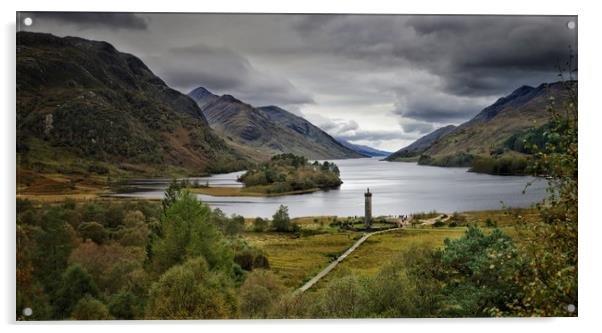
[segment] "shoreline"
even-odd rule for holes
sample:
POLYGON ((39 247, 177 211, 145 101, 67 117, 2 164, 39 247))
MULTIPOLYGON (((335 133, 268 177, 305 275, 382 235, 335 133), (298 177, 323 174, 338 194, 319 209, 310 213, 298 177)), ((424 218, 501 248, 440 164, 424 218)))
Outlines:
POLYGON ((296 195, 312 193, 322 190, 319 188, 313 188, 302 190, 291 191, 278 193, 269 193, 253 191, 253 189, 247 190, 243 187, 200 187, 198 188, 187 188, 191 193, 208 195, 216 197, 274 197, 290 195, 296 195))

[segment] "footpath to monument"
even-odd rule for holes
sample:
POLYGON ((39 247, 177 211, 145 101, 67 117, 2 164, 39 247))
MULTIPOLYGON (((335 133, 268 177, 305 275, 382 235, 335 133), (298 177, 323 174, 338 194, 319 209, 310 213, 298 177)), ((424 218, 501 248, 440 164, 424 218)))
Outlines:
POLYGON ((374 235, 401 229, 402 228, 391 228, 393 229, 388 229, 365 234, 349 248, 345 252, 316 275, 302 286, 295 291, 296 294, 304 292, 310 288, 330 272, 342 261, 358 247, 362 244, 365 240, 374 235))

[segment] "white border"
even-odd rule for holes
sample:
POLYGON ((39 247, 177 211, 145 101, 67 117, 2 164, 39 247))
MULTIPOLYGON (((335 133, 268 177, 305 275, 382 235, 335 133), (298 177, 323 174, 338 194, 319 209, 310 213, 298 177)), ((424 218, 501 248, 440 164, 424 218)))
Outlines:
POLYGON ((23 2, 3 1, 2 8, 2 79, 1 100, 4 107, 0 114, 3 128, 1 132, 2 180, 2 235, 3 269, 0 278, 3 297, 0 306, 1 323, 10 331, 59 330, 63 332, 104 332, 108 329, 123 331, 137 329, 153 332, 162 332, 174 325, 178 331, 212 330, 245 332, 304 332, 318 330, 357 332, 365 330, 407 332, 499 332, 537 330, 556 332, 591 331, 601 326, 598 322, 601 296, 600 289, 600 240, 602 219, 597 204, 601 187, 598 167, 602 161, 600 157, 602 141, 600 131, 602 124, 600 104, 602 100, 600 94, 601 84, 599 31, 602 12, 595 1, 562 1, 552 0, 540 1, 506 0, 497 2, 460 0, 446 1, 425 0, 395 3, 382 0, 349 0, 345 1, 307 0, 292 2, 278 0, 228 1, 163 1, 159 2, 141 1, 106 0, 93 2, 28 0, 23 2), (17 10, 114 11, 201 12, 383 13, 418 14, 523 14, 578 15, 579 32, 580 128, 580 234, 579 243, 580 271, 579 318, 527 319, 437 319, 313 321, 251 321, 157 322, 107 323, 82 327, 83 323, 37 324, 14 324, 14 263, 15 230, 14 226, 15 158, 15 14, 17 10))

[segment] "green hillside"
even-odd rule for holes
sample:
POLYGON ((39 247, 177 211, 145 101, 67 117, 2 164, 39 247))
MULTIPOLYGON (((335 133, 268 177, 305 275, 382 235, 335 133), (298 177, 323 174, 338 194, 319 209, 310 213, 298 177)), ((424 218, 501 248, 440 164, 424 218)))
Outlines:
POLYGON ((397 155, 393 156, 388 160, 397 161, 404 160, 404 157, 418 157, 418 164, 451 167, 472 167, 472 171, 499 174, 524 174, 527 160, 530 156, 530 151, 523 146, 527 143, 542 144, 544 130, 552 116, 551 110, 562 110, 563 104, 567 102, 569 94, 568 86, 574 83, 557 82, 549 84, 543 84, 535 88, 526 86, 521 87, 509 95, 501 98, 490 106, 484 109, 472 119, 439 136, 426 146, 422 146, 418 153, 411 156, 401 156, 399 152, 408 151, 407 147, 400 150, 397 155))
POLYGON ((74 189, 86 182, 103 183, 103 179, 147 175, 164 176, 177 174, 192 175, 240 169, 245 163, 245 159, 231 148, 211 130, 200 109, 192 99, 169 87, 135 56, 118 52, 111 44, 71 37, 62 38, 47 34, 19 32, 17 36, 17 142, 18 184, 20 191, 52 191, 56 186, 63 190, 74 189))

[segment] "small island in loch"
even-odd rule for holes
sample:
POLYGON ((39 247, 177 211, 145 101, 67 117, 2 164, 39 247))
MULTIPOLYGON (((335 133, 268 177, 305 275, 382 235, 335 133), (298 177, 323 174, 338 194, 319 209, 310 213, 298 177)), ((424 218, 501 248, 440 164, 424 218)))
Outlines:
POLYGON ((269 161, 260 164, 252 168, 239 177, 238 181, 243 183, 244 187, 221 187, 199 186, 191 188, 191 192, 218 196, 272 196, 309 193, 324 189, 331 189, 339 187, 342 183, 338 166, 334 163, 326 161, 321 163, 317 161, 311 162, 305 157, 287 153, 273 156, 269 161))

